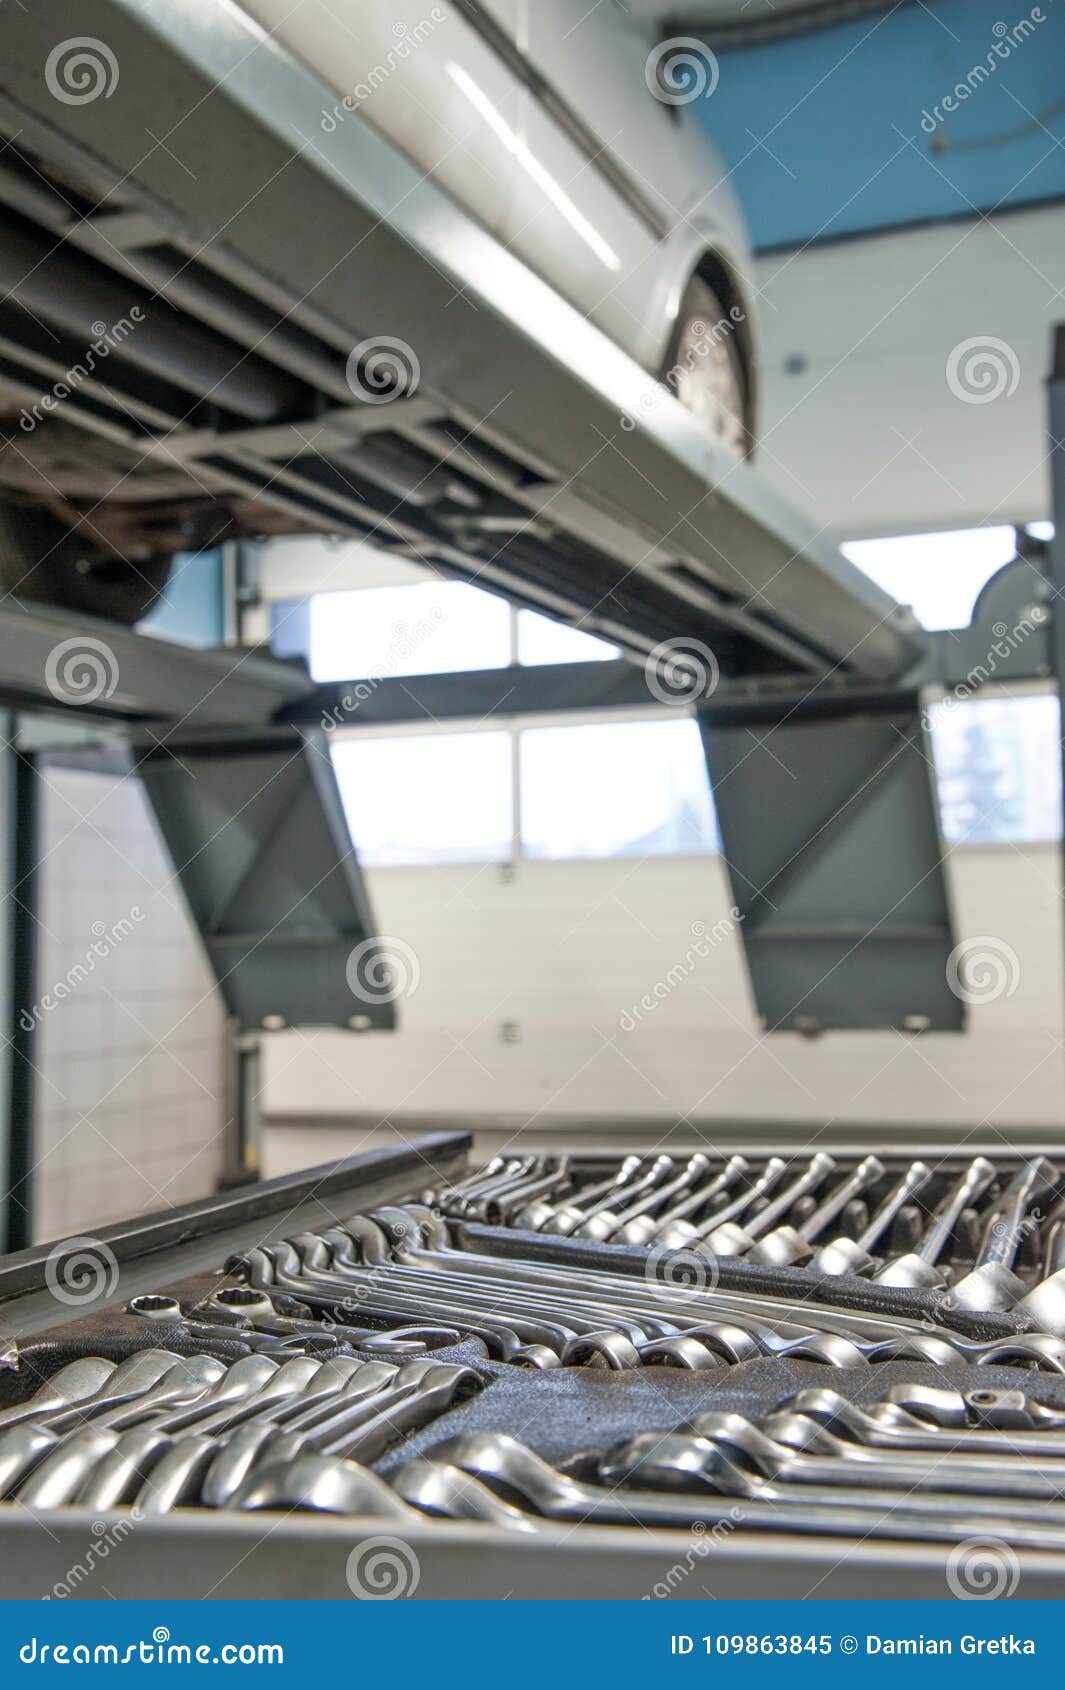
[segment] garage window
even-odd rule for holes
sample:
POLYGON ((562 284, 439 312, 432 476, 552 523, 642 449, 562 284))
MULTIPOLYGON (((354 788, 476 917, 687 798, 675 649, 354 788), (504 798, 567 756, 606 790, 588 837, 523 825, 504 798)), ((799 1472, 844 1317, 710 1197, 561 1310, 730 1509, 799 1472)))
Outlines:
POLYGON ((1057 696, 987 697, 957 702, 947 701, 932 708, 932 730, 943 834, 950 843, 1033 843, 1058 839, 1061 833, 1060 712, 1057 696))
MULTIPOLYGON (((1016 530, 1010 525, 910 535, 846 542, 841 548, 846 556, 896 599, 912 608, 919 621, 929 630, 968 626, 978 594, 993 574, 1016 555, 1016 530)), ((1031 531, 1044 538, 1048 524, 1031 524, 1031 531)))
POLYGON ((315 680, 326 681, 351 678, 403 676, 502 667, 511 661, 511 609, 504 599, 469 584, 431 579, 424 582, 314 595, 309 602, 309 661, 315 680))
POLYGON ((520 737, 522 848, 526 857, 543 859, 631 857, 710 852, 720 849, 698 728, 693 720, 664 720, 526 729, 520 737))
POLYGON ((361 862, 368 866, 425 865, 452 862, 485 862, 509 860, 512 854, 513 822, 511 734, 492 731, 465 734, 369 735, 333 741, 333 761, 351 833, 361 862))
POLYGON ((621 656, 620 648, 594 635, 558 622, 536 612, 522 610, 517 615, 517 644, 516 661, 525 665, 534 665, 611 660, 621 656))

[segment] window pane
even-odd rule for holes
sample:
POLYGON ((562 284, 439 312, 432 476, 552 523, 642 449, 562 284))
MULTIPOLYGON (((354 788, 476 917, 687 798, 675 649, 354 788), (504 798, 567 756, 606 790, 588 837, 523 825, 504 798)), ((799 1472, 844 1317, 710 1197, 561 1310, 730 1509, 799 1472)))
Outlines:
POLYGON ((920 622, 929 629, 968 626, 977 595, 993 573, 1017 554, 1013 527, 996 527, 851 542, 842 545, 844 554, 901 603, 911 606, 920 622))
POLYGON ((362 863, 369 866, 508 860, 512 849, 512 768, 510 735, 499 732, 398 737, 376 736, 335 742, 331 750, 351 834, 362 863))
POLYGON ((1041 696, 1015 699, 991 698, 952 703, 949 699, 932 708, 933 740, 943 832, 949 842, 1032 842, 1058 839, 1061 833, 1060 714, 1057 697, 1041 696))
POLYGON ((518 662, 528 665, 617 659, 621 649, 582 630, 573 628, 533 611, 522 610, 518 616, 518 662))
POLYGON ((416 675, 506 666, 510 660, 510 619, 507 601, 467 583, 435 581, 316 595, 311 599, 310 666, 315 680, 416 675))
POLYGON ((676 720, 526 730, 521 737, 522 821, 524 854, 547 859, 673 854, 712 851, 720 848, 700 738, 695 721, 676 720))

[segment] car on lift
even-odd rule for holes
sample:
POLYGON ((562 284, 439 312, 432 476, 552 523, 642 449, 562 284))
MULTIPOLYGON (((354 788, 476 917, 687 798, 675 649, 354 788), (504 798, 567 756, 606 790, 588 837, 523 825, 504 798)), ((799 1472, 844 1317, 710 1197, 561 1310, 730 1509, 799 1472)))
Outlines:
MULTIPOLYGON (((692 106, 711 91, 717 66, 673 41, 654 48, 634 32, 614 0, 590 8, 581 0, 442 0, 430 6, 368 0, 240 0, 244 14, 337 95, 321 109, 319 147, 343 123, 372 125, 472 218, 702 419, 710 439, 746 457, 755 434, 756 376, 745 234, 726 172, 692 106)), ((161 446, 135 465, 106 438, 64 421, 61 391, 28 411, 0 381, 0 591, 128 622, 140 620, 164 590, 175 551, 200 549, 241 534, 293 531, 294 518, 253 498, 191 499, 186 469, 161 446)), ((88 351, 96 363, 134 353, 152 374, 149 330, 122 321, 88 351)), ((12 238, 22 238, 18 216, 51 188, 79 210, 69 184, 30 159, 20 187, 12 238)), ((20 279, 8 296, 22 310, 27 344, 40 332, 32 301, 20 279)), ((225 384, 205 361, 204 399, 225 398, 225 384)), ((44 282, 28 244, 23 272, 44 282)), ((182 328, 189 351, 184 376, 195 366, 196 344, 182 328)), ((161 361, 159 379, 173 377, 173 361, 161 361)), ((243 359, 240 374, 250 380, 255 360, 243 359)), ((8 155, 12 171, 19 165, 17 141, 8 155)))
POLYGON ((618 0, 446 0, 434 6, 379 0, 241 0, 240 6, 338 93, 320 120, 326 135, 354 117, 377 128, 502 243, 647 370, 667 381, 681 402, 703 419, 710 436, 745 456, 753 446, 756 378, 752 346, 749 254, 743 219, 724 164, 697 114, 717 86, 717 61, 683 37, 652 45, 635 30, 618 0))

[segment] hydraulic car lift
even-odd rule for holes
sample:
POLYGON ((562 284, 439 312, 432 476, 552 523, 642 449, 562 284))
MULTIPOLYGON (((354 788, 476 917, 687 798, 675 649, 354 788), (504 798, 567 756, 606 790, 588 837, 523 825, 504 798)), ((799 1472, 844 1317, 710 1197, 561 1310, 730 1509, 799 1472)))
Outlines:
MULTIPOLYGON (((486 586, 620 643, 628 660, 561 669, 374 684, 359 721, 409 718, 412 697, 434 714, 484 712, 498 682, 501 714, 590 703, 655 702, 636 658, 694 641, 712 652, 721 684, 697 705, 756 1001, 769 1027, 960 1028, 964 1008, 944 983, 953 942, 920 688, 1064 672, 1065 644, 1049 604, 1065 584, 1060 536, 1047 564, 1021 559, 987 588, 970 629, 933 637, 788 509, 752 467, 715 448, 673 397, 493 240, 366 123, 321 128, 325 86, 225 0, 84 0, 78 26, 105 45, 120 70, 104 97, 75 103, 54 97, 44 67, 69 23, 59 0, 41 1, 8 17, 0 76, 0 177, 1 381, 30 407, 75 367, 102 322, 134 322, 99 366, 66 385, 61 424, 94 451, 125 453, 130 470, 189 477, 214 502, 236 501, 270 528, 331 530, 486 586), (386 404, 369 403, 348 378, 351 350, 375 337, 402 339, 420 366, 420 380, 386 404), (987 671, 990 631, 1002 621, 1027 632, 987 671)), ((238 1028, 350 1020, 331 988, 341 959, 374 929, 320 727, 327 696, 294 666, 234 652, 189 652, 116 627, 6 602, 0 613, 0 696, 12 710, 75 714, 128 738, 238 1028), (64 703, 47 684, 49 654, 90 635, 113 655, 114 683, 92 705, 64 703), (292 864, 313 867, 314 892, 296 884, 292 864)), ((20 880, 26 882, 32 778, 14 761, 6 789, 22 820, 20 880)), ((1064 434, 1060 335, 1051 436, 1064 434)), ((1064 508, 1060 444, 1052 447, 1058 509, 1064 508)), ((379 1005, 368 1020, 390 1025, 391 1005, 379 1005)))
POLYGON ((908 617, 776 496, 753 468, 712 445, 692 415, 359 119, 322 130, 334 94, 226 0, 84 0, 78 28, 102 43, 118 71, 102 98, 64 102, 49 87, 44 67, 70 27, 61 0, 44 0, 7 18, 0 78, 0 131, 11 139, 0 159, 0 279, 10 297, 0 309, 0 378, 33 405, 77 366, 103 322, 135 325, 64 398, 60 419, 126 451, 138 471, 195 476, 187 490, 256 506, 263 526, 353 534, 582 625, 641 654, 683 634, 710 642, 724 671, 894 676, 913 655, 908 617), (421 371, 391 403, 361 402, 346 365, 356 346, 403 342, 421 371))

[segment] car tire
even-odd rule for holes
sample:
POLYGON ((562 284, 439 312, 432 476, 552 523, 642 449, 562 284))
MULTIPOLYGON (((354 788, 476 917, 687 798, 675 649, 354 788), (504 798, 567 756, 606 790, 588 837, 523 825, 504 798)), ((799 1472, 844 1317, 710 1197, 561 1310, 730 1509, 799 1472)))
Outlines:
POLYGON ((711 287, 699 277, 692 278, 682 298, 662 378, 681 403, 700 419, 711 439, 742 457, 751 450, 748 386, 734 320, 711 287))
POLYGON ((158 601, 166 587, 173 561, 169 556, 131 562, 119 557, 88 554, 84 538, 46 510, 0 502, 0 604, 7 595, 22 603, 36 602, 129 625, 140 621, 158 601))

